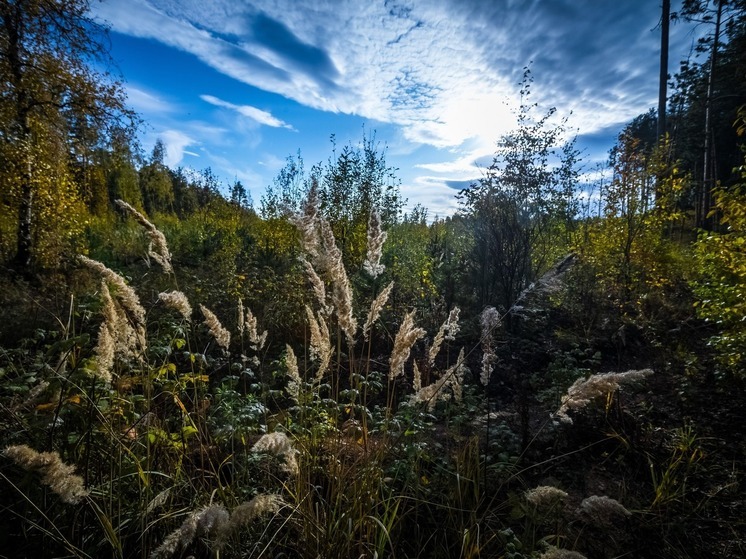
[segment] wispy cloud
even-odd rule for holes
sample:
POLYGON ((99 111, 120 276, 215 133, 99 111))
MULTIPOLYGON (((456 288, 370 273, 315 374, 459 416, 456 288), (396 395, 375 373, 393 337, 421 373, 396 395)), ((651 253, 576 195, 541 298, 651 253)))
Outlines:
MULTIPOLYGON (((514 97, 523 66, 533 60, 539 100, 576 114, 572 122, 588 132, 628 120, 655 99, 656 84, 647 79, 656 63, 656 4, 637 1, 634 11, 624 2, 605 0, 581 5, 569 0, 516 3, 507 1, 463 0, 406 3, 394 1, 379 3, 327 0, 301 7, 290 0, 263 2, 144 0, 111 0, 95 5, 98 15, 109 20, 117 32, 151 38, 190 53, 217 70, 240 81, 284 96, 311 108, 357 115, 399 125, 409 141, 441 147, 455 147, 474 137, 495 139, 512 125, 504 100, 514 97)), ((270 126, 279 126, 277 118, 249 106, 242 114, 270 126)))
POLYGON ((294 130, 296 129, 292 126, 275 117, 270 113, 249 105, 237 105, 220 99, 211 95, 201 95, 200 98, 204 101, 212 105, 232 110, 262 125, 278 128, 283 128, 294 130))
MULTIPOLYGON (((437 147, 440 157, 418 167, 425 175, 402 184, 411 200, 427 200, 429 206, 442 199, 442 207, 452 207, 453 186, 479 176, 478 167, 488 165, 497 139, 516 125, 513 115, 523 68, 530 64, 535 80, 531 98, 544 108, 553 106, 585 135, 606 134, 655 104, 657 97, 658 31, 659 3, 646 0, 596 0, 587 3, 574 0, 387 0, 383 2, 360 2, 356 0, 317 0, 311 4, 287 0, 107 0, 91 4, 98 17, 108 20, 116 32, 159 42, 192 55, 211 68, 235 80, 294 101, 306 108, 358 116, 395 127, 402 144, 437 147)), ((258 142, 256 125, 295 130, 273 114, 274 108, 231 103, 212 95, 201 95, 203 101, 245 116, 244 132, 258 142)), ((683 26, 672 26, 671 53, 682 53, 693 40, 683 26)), ((136 103, 156 105, 157 99, 135 93, 136 103)), ((678 55, 672 54, 672 73, 678 55)))

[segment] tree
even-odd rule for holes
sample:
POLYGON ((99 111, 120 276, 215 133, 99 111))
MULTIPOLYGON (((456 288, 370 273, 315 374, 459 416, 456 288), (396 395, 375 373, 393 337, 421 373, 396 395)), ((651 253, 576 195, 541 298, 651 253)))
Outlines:
POLYGON ((149 163, 140 170, 140 186, 144 203, 145 209, 151 215, 157 212, 172 212, 174 203, 174 191, 170 173, 164 162, 165 152, 165 147, 161 140, 157 140, 154 146, 149 163))
POLYGON ((506 309, 510 308, 524 288, 541 274, 568 245, 568 234, 577 211, 574 193, 577 176, 578 153, 574 146, 574 140, 564 141, 566 131, 565 122, 555 125, 550 122, 556 111, 553 107, 543 115, 535 118, 536 105, 530 103, 531 73, 526 68, 521 89, 521 101, 517 114, 517 128, 498 140, 496 156, 481 181, 460 193, 463 215, 471 220, 474 239, 472 273, 479 306, 499 305, 506 309))
POLYGON ((99 142, 104 140, 109 129, 117 125, 127 128, 134 125, 134 115, 125 108, 125 97, 120 84, 107 73, 98 72, 91 67, 94 62, 109 62, 103 41, 105 29, 89 17, 89 2, 85 0, 4 0, 0 5, 0 78, 3 88, 0 98, 0 141, 5 159, 3 174, 10 192, 9 205, 16 215, 16 247, 15 264, 27 273, 34 257, 34 231, 42 212, 40 203, 45 185, 68 182, 65 160, 74 155, 69 148, 73 131, 86 129, 86 141, 99 142), (62 173, 56 181, 48 174, 53 172, 62 173), (67 149, 51 148, 64 145, 67 149))

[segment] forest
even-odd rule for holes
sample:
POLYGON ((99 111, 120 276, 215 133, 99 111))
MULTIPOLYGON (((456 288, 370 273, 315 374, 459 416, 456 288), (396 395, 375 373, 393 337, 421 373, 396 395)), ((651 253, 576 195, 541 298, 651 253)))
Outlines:
POLYGON ((239 180, 225 185, 211 170, 169 169, 162 142, 144 154, 137 140, 142 121, 127 105, 122 78, 106 71, 106 30, 89 18, 87 0, 4 0, 0 4, 0 505, 0 557, 149 558, 444 558, 569 559, 746 557, 746 1, 686 1, 677 19, 704 30, 697 55, 674 69, 662 107, 641 114, 621 129, 606 166, 592 179, 558 111, 533 103, 533 73, 524 71, 515 129, 496 139, 494 159, 478 181, 460 192, 455 215, 433 218, 424 207, 407 208, 385 146, 372 133, 344 146, 330 141, 329 158, 306 165, 300 153, 291 156, 257 202, 239 180))

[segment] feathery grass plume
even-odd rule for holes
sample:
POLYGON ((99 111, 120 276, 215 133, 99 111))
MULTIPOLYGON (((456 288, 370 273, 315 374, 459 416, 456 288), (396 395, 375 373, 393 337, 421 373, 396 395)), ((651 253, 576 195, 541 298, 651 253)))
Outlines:
POLYGON ((419 392, 421 390, 422 386, 421 373, 417 364, 416 359, 413 363, 413 388, 415 392, 419 392))
POLYGON ((53 492, 60 496, 62 501, 69 504, 76 504, 90 493, 85 489, 82 477, 74 474, 75 466, 64 464, 57 452, 44 452, 40 453, 25 445, 15 445, 5 449, 4 454, 17 465, 27 470, 33 470, 42 475, 42 484, 49 486, 53 492))
POLYGON ((285 433, 279 432, 274 432, 263 435, 252 447, 251 452, 263 452, 275 456, 284 458, 285 461, 282 470, 287 473, 295 475, 298 471, 298 464, 296 460, 296 456, 297 452, 293 446, 292 443, 285 433))
POLYGON ((414 325, 414 320, 415 310, 411 310, 404 318, 395 338, 394 347, 390 359, 389 380, 393 380, 404 373, 404 365, 410 355, 411 349, 418 339, 422 338, 426 334, 425 330, 414 325))
POLYGON ((535 507, 540 508, 549 508, 565 500, 568 496, 567 492, 552 486, 538 486, 525 492, 524 494, 526 501, 535 507))
POLYGON ((256 518, 270 513, 275 515, 285 503, 280 495, 272 494, 259 494, 249 501, 240 504, 232 511, 226 535, 234 533, 247 524, 256 518))
POLYGON ((112 372, 114 364, 116 343, 114 338, 111 333, 109 325, 104 321, 99 327, 97 340, 97 344, 94 350, 97 374, 104 382, 111 383, 112 379, 112 372))
POLYGON ((585 519, 590 523, 598 527, 611 527, 621 519, 631 516, 632 513, 616 500, 606 496, 600 496, 594 495, 583 500, 575 513, 585 519))
POLYGON ((617 390, 621 385, 641 380, 654 373, 650 368, 641 370, 632 370, 621 373, 613 373, 595 374, 586 379, 581 378, 576 380, 568 389, 566 395, 562 397, 560 408, 552 415, 564 423, 572 423, 572 419, 568 415, 567 411, 581 409, 587 406, 592 400, 602 396, 607 396, 617 390))
POLYGON ((434 339, 428 355, 428 363, 432 366, 444 340, 452 341, 455 340, 455 336, 458 332, 460 328, 458 323, 460 310, 458 307, 454 307, 449 314, 448 318, 444 321, 434 339))
POLYGON ((438 379, 429 385, 421 388, 410 396, 410 403, 426 403, 429 411, 433 411, 438 401, 447 401, 452 397, 457 401, 461 401, 462 391, 462 384, 465 371, 465 356, 463 347, 460 352, 456 363, 452 366, 438 379), (451 389, 450 393, 445 390, 449 385, 451 389))
POLYGON ((230 344, 230 332, 224 328, 214 313, 213 313, 207 308, 204 305, 200 304, 200 309, 205 318, 204 324, 208 327, 216 342, 219 346, 227 350, 230 344))
POLYGON ((384 271, 385 266, 379 263, 382 255, 382 248, 387 238, 387 232, 382 230, 379 210, 374 208, 370 213, 368 226, 367 239, 367 253, 366 258, 363 264, 363 269, 373 278, 377 277, 384 271))
POLYGON ((339 326, 346 336, 349 344, 353 343, 357 326, 357 322, 353 314, 353 300, 352 291, 344 265, 341 252, 337 246, 331 227, 325 219, 319 219, 323 252, 324 267, 331 281, 332 289, 332 300, 337 316, 339 326))
POLYGON ((327 298, 325 285, 313 266, 308 260, 301 256, 300 259, 305 269, 322 313, 326 315, 330 314, 331 310, 327 302, 327 298))
POLYGON ((371 304, 366 321, 363 328, 363 334, 365 339, 368 340, 370 331, 373 325, 378 318, 390 295, 394 285, 392 280, 379 294, 373 301, 371 304))
POLYGON ((26 398, 21 405, 21 407, 30 407, 36 405, 40 401, 42 396, 46 392, 50 385, 49 381, 42 380, 30 390, 26 398))
POLYGON ((308 319, 311 337, 310 344, 310 348, 311 358, 318 360, 318 369, 315 376, 316 381, 320 381, 330 364, 333 351, 328 327, 322 315, 318 314, 318 321, 310 307, 306 304, 305 308, 308 319))
POLYGON ((286 353, 287 351, 286 363, 289 379, 286 390, 295 403, 297 404, 299 400, 300 389, 302 385, 302 380, 299 373, 298 363, 297 358, 291 346, 286 344, 286 353))
POLYGON ((85 259, 87 265, 94 264, 93 268, 103 273, 104 277, 101 284, 102 312, 104 319, 99 329, 98 341, 95 351, 97 355, 96 359, 99 376, 106 381, 110 383, 114 360, 117 355, 124 360, 131 358, 140 359, 146 348, 145 313, 134 291, 124 283, 123 278, 96 261, 85 259), (109 283, 113 283, 120 303, 118 306, 110 294, 109 283))
POLYGON ((463 395, 463 382, 466 371, 464 349, 461 348, 456 364, 449 370, 449 372, 452 368, 450 385, 454 400, 461 403, 463 395))
POLYGON ((166 239, 162 232, 157 229, 153 223, 152 223, 133 207, 129 204, 118 198, 115 202, 121 209, 128 213, 145 228, 147 234, 150 240, 148 255, 161 265, 165 273, 173 273, 173 268, 171 262, 171 256, 166 239))
POLYGON ((211 505, 189 515, 182 525, 166 537, 160 546, 150 554, 149 559, 168 559, 180 553, 198 537, 212 537, 219 540, 230 524, 230 515, 222 505, 211 505))
POLYGON ((145 310, 140 303, 139 299, 133 288, 126 283, 123 277, 99 262, 82 255, 78 255, 79 261, 88 267, 101 274, 107 283, 114 286, 117 299, 121 305, 131 316, 132 321, 138 331, 142 328, 142 334, 144 335, 145 318, 146 314, 145 310))
POLYGON ((247 332, 249 341, 253 346, 253 348, 257 351, 261 350, 266 342, 267 334, 266 329, 260 336, 258 333, 258 320, 249 308, 245 308, 244 330, 247 332))
POLYGON ((303 214, 292 216, 290 220, 296 227, 299 231, 301 236, 301 245, 304 251, 311 255, 314 259, 318 256, 319 246, 318 221, 318 210, 319 206, 318 189, 318 180, 313 176, 311 180, 311 185, 304 203, 303 214))
POLYGON ((240 338, 242 338, 245 330, 245 317, 243 301, 239 297, 237 305, 237 313, 238 317, 237 322, 237 326, 240 338))
POLYGON ((555 547, 552 547, 541 555, 539 559, 585 559, 587 557, 578 552, 568 550, 555 547))
POLYGON ((165 292, 159 293, 158 297, 166 306, 179 312, 187 321, 191 321, 192 308, 186 296, 183 292, 175 290, 170 292, 165 292))
POLYGON ((480 376, 480 381, 483 386, 488 386, 492 373, 494 369, 494 365, 497 360, 492 344, 493 332, 499 325, 501 321, 498 311, 493 307, 486 307, 483 311, 480 317, 481 335, 481 340, 483 351, 482 366, 480 376))

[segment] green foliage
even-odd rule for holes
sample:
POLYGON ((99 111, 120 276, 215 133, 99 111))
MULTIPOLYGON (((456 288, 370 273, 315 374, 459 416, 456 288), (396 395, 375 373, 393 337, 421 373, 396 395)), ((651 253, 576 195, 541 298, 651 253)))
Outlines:
POLYGON ((743 378, 746 359, 746 330, 743 319, 746 314, 746 187, 742 185, 729 189, 717 189, 714 194, 715 206, 714 215, 720 216, 720 222, 724 229, 722 233, 703 231, 695 244, 694 252, 698 267, 698 275, 693 285, 697 300, 695 304, 698 316, 714 324, 718 333, 710 339, 718 353, 720 362, 725 369, 743 378))

